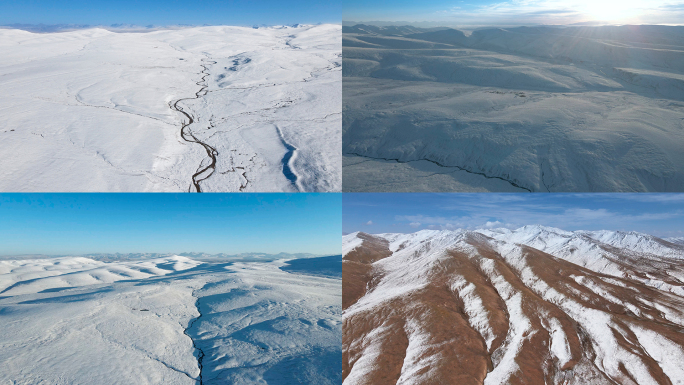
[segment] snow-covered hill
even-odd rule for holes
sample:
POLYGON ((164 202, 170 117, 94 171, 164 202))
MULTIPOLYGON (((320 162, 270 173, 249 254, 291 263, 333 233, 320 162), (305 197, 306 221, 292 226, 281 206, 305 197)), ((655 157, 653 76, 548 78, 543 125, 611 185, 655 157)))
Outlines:
POLYGON ((339 191, 341 187, 340 153, 341 107, 341 56, 340 25, 304 25, 295 27, 248 28, 223 26, 159 30, 146 33, 118 33, 98 28, 57 33, 36 34, 20 30, 0 29, 0 102, 3 107, 0 138, 5 145, 0 149, 0 191, 339 191))
POLYGON ((339 277, 319 274, 318 270, 307 271, 305 263, 299 263, 297 271, 279 269, 287 266, 286 261, 221 263, 201 262, 185 257, 175 256, 141 261, 102 262, 80 257, 66 257, 53 259, 0 261, 0 317, 3 323, 0 332, 0 383, 29 384, 271 384, 293 383, 329 385, 340 382, 341 305, 340 300, 341 281, 339 277))
POLYGON ((666 241, 677 244, 684 245, 684 237, 672 237, 668 238, 665 238, 666 241))
POLYGON ((680 364, 684 358, 684 247, 646 234, 612 231, 568 231, 540 226, 526 226, 515 230, 442 231, 426 230, 411 234, 376 234, 354 233, 343 237, 343 375, 345 385, 371 384, 448 383, 487 384, 521 383, 532 384, 684 384, 684 371, 680 364))
POLYGON ((344 37, 344 99, 343 140, 345 191, 586 191, 684 191, 684 27, 652 26, 627 26, 619 27, 518 28, 477 30, 468 36, 459 31, 447 29, 427 32, 398 31, 391 35, 365 28, 347 28, 344 37))

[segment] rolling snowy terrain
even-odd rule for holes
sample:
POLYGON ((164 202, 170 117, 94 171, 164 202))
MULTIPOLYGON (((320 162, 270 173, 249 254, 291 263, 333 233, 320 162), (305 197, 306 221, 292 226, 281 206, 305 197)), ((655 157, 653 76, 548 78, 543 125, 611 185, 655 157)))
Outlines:
POLYGON ((341 302, 340 256, 263 262, 211 262, 179 256, 107 262, 81 257, 0 261, 0 317, 3 326, 0 334, 0 384, 34 384, 333 384, 340 384, 341 302))
POLYGON ((426 230, 411 234, 379 234, 353 233, 343 237, 343 384, 492 384, 630 384, 684 384, 684 258, 684 246, 642 233, 605 231, 567 231, 539 226, 527 226, 517 229, 436 231, 426 230))
POLYGON ((4 144, 0 150, 0 191, 341 191, 341 46, 339 25, 295 26, 291 27, 250 28, 222 26, 161 30, 144 33, 117 33, 98 28, 68 32, 39 34, 13 29, 0 29, 0 100, 2 115, 0 138, 4 144))
POLYGON ((684 191, 684 27, 656 26, 585 27, 547 27, 477 30, 468 36, 457 30, 445 28, 383 27, 359 25, 343 28, 343 153, 344 191, 506 191, 533 192, 684 191))

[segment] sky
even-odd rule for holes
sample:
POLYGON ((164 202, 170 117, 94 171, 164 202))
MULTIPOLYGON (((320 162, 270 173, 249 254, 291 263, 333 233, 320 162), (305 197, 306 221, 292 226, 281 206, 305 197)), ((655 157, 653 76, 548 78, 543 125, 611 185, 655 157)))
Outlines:
POLYGON ((242 252, 337 254, 341 252, 341 194, 135 194, 114 193, 110 194, 0 194, 0 255, 15 255, 36 254, 55 255, 99 253, 169 253, 196 252, 237 254, 242 252))
POLYGON ((684 237, 684 194, 657 193, 577 194, 495 194, 491 193, 469 194, 462 193, 446 194, 417 194, 407 193, 385 194, 376 193, 350 194, 343 196, 343 217, 342 228, 344 234, 359 231, 370 233, 409 233, 425 229, 470 229, 506 227, 512 229, 535 224, 558 228, 569 231, 582 230, 610 230, 635 231, 662 237, 684 237))
POLYGON ((507 1, 495 0, 380 0, 376 1, 358 0, 345 0, 342 14, 345 21, 366 22, 376 22, 381 21, 425 27, 436 26, 464 27, 505 26, 536 25, 567 25, 580 23, 619 24, 684 24, 684 0, 511 0, 507 1))
POLYGON ((309 0, 197 0, 190 1, 170 0, 1 0, 0 5, 0 25, 15 24, 81 24, 96 25, 129 24, 142 26, 153 25, 160 26, 184 24, 197 25, 238 25, 242 26, 265 25, 332 23, 341 23, 341 1, 309 0))

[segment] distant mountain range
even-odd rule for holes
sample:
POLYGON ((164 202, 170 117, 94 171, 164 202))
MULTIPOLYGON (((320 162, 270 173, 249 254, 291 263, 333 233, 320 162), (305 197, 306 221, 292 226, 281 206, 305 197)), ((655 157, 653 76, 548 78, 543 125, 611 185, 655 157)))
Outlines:
MULTIPOLYGON (((11 24, 0 25, 0 28, 17 29, 37 33, 42 33, 65 32, 84 29, 99 28, 108 30, 114 32, 148 32, 163 29, 177 29, 204 26, 210 26, 209 24, 199 25, 181 24, 160 26, 158 25, 149 25, 143 26, 132 24, 119 23, 107 25, 71 24, 30 24, 15 23, 11 24)), ((260 28, 279 27, 273 25, 260 24, 250 26, 256 29, 260 28)), ((291 27, 296 28, 301 24, 284 25, 283 27, 291 27)))
MULTIPOLYGON (((257 260, 270 261, 281 259, 299 259, 320 257, 321 255, 306 253, 279 253, 275 254, 261 253, 250 253, 230 254, 222 253, 214 254, 199 252, 184 252, 180 253, 96 253, 80 255, 77 256, 105 262, 136 260, 146 260, 163 258, 167 258, 175 256, 181 256, 203 261, 219 260, 224 261, 253 261, 257 260)), ((30 255, 2 256, 0 260, 11 260, 36 259, 65 257, 68 255, 53 255, 34 254, 30 255)))
MULTIPOLYGON (((83 29, 96 28, 101 28, 113 31, 131 32, 142 31, 149 31, 160 28, 159 26, 150 25, 146 26, 141 26, 130 24, 93 25, 85 24, 25 24, 15 23, 0 26, 2 28, 18 29, 36 33, 64 32, 83 29)), ((189 25, 185 26, 177 25, 176 28, 188 27, 189 25)))
MULTIPOLYGON (((342 26, 353 26, 361 24, 384 27, 393 26, 411 26, 423 28, 436 28, 440 27, 463 28, 470 30, 496 28, 511 28, 522 26, 526 24, 502 25, 486 25, 466 24, 461 26, 457 26, 453 23, 449 23, 444 21, 362 21, 350 21, 342 21, 342 26)), ((597 26, 614 25, 614 23, 603 21, 589 21, 587 22, 583 22, 568 24, 568 26, 597 26)), ((562 25, 543 24, 537 25, 528 25, 526 26, 548 26, 552 27, 557 26, 564 26, 562 25)))
POLYGON ((363 24, 358 24, 353 26, 343 26, 342 29, 343 33, 373 34, 389 36, 396 35, 403 36, 412 34, 445 30, 451 30, 451 28, 444 27, 426 28, 413 27, 409 25, 401 26, 379 26, 363 24))

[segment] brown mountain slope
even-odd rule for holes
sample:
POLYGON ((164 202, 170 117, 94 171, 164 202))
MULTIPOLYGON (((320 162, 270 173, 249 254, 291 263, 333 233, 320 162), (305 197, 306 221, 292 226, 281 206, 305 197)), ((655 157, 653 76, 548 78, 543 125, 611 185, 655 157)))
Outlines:
MULTIPOLYGON (((343 270, 345 306, 343 330, 343 384, 640 384, 684 384, 684 298, 646 285, 638 281, 601 274, 528 246, 518 245, 471 232, 451 233, 440 232, 430 236, 393 235, 373 236, 362 234, 363 242, 344 257, 364 267, 362 280, 355 269, 343 270)), ((673 264, 684 265, 683 261, 671 260, 673 264)))

